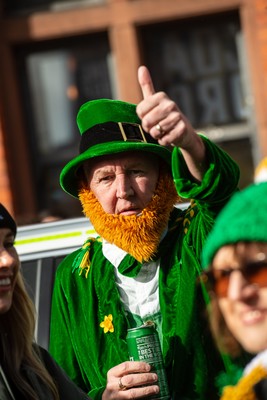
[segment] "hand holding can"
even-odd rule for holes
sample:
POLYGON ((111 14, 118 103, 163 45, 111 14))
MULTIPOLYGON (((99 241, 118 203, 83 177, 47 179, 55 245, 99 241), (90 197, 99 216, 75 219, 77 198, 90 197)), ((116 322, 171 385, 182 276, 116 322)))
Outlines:
POLYGON ((160 388, 159 394, 152 399, 161 400, 166 400, 170 398, 165 368, 158 334, 155 328, 155 324, 151 322, 136 328, 130 329, 128 331, 126 339, 128 347, 129 357, 130 361, 145 361, 153 367, 153 371, 158 374, 158 384, 160 388))

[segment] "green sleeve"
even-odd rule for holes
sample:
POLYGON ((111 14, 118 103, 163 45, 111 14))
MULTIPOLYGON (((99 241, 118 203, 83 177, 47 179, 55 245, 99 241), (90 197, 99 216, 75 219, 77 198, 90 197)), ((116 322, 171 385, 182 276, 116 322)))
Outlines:
POLYGON ((65 269, 71 268, 75 256, 77 252, 74 252, 65 258, 59 266, 57 272, 53 291, 52 304, 50 330, 50 344, 49 351, 58 364, 66 371, 71 380, 75 382, 83 391, 87 392, 88 388, 83 379, 80 372, 80 368, 74 351, 74 345, 72 341, 70 318, 68 304, 68 298, 70 294, 64 292, 64 282, 65 274, 69 275, 65 269))
POLYGON ((226 203, 235 191, 238 185, 240 173, 238 166, 230 156, 215 144, 205 137, 201 136, 206 148, 206 157, 208 166, 203 178, 200 183, 193 181, 189 171, 179 148, 174 148, 172 159, 172 168, 175 185, 178 193, 182 198, 189 199, 194 199, 196 202, 205 213, 207 211, 213 214, 217 214, 226 203))
POLYGON ((201 182, 194 181, 189 171, 179 148, 174 148, 172 159, 172 166, 174 182, 178 193, 182 198, 193 200, 192 208, 184 220, 189 222, 188 233, 186 236, 187 245, 194 251, 197 260, 201 259, 202 248, 207 236, 214 225, 215 218, 230 198, 237 190, 240 173, 238 166, 229 155, 205 137, 201 136, 205 144, 206 149, 207 169, 201 182), (191 212, 193 215, 193 223, 192 225, 190 216, 191 212))
POLYGON ((56 276, 52 302, 50 341, 50 350, 52 355, 75 383, 93 399, 100 400, 105 389, 108 370, 119 363, 128 359, 128 354, 126 342, 124 338, 127 326, 127 322, 123 310, 118 291, 115 283, 114 268, 102 254, 102 244, 97 241, 90 241, 90 267, 88 275, 77 268, 77 262, 84 256, 82 248, 66 257, 58 268, 56 276), (114 332, 105 332, 101 324, 105 316, 111 314, 113 317, 114 332))

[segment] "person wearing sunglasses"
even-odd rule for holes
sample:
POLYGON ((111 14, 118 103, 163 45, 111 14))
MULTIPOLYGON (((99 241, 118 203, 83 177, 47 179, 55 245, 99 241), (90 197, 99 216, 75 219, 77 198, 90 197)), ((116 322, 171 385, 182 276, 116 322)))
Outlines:
POLYGON ((0 202, 0 400, 7 400, 90 400, 68 377, 64 371, 58 366, 49 353, 37 345, 34 340, 35 320, 35 312, 33 303, 26 290, 21 271, 19 258, 14 244, 17 228, 15 221, 4 206, 0 202))
MULTIPOLYGON (((226 400, 233 399, 237 400, 242 399, 267 399, 267 212, 267 182, 257 183, 253 184, 234 195, 219 215, 203 249, 202 259, 205 270, 201 276, 201 282, 210 295, 210 302, 208 308, 208 312, 212 333, 221 352, 230 356, 232 360, 240 356, 244 350, 252 358, 244 369, 240 378, 235 385, 225 385, 221 399, 226 400)), ((234 380, 234 376, 229 376, 229 382, 234 380)), ((232 373, 238 375, 232 367, 232 373)))

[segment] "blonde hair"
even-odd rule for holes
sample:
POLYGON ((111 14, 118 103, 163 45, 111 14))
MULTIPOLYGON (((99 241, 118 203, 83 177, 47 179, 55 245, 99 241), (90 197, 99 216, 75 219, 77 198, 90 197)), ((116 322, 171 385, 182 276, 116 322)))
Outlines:
POLYGON ((25 286, 20 270, 16 279, 16 283, 14 289, 12 305, 8 312, 0 315, 0 345, 3 358, 4 369, 18 390, 29 400, 38 400, 39 398, 37 394, 21 373, 21 368, 22 364, 28 367, 50 391, 54 400, 59 400, 59 396, 57 388, 53 380, 38 354, 38 347, 34 345, 35 315, 35 310, 34 305, 27 292, 25 286))

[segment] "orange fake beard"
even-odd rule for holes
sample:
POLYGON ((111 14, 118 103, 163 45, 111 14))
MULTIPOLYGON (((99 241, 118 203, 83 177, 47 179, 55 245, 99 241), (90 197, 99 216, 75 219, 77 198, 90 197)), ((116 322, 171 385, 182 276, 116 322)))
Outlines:
POLYGON ((110 243, 114 244, 131 255, 139 262, 146 262, 152 259, 156 253, 161 237, 167 225, 171 211, 179 198, 176 191, 172 178, 169 174, 164 174, 159 179, 155 193, 150 202, 140 215, 136 215, 126 216, 106 213, 92 191, 84 187, 79 191, 79 198, 81 202, 85 216, 89 218, 95 229, 98 234, 110 243))

